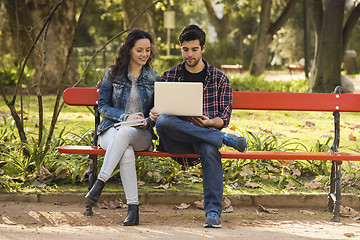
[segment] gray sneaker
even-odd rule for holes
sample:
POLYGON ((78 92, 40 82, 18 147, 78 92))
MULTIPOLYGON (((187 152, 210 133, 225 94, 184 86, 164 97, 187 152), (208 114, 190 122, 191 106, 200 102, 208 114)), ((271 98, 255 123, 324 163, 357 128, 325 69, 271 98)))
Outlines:
POLYGON ((221 228, 221 226, 220 217, 218 213, 214 211, 211 211, 206 214, 206 220, 204 226, 206 228, 221 228))
POLYGON ((224 144, 228 146, 232 147, 241 152, 246 152, 247 150, 248 142, 248 138, 246 137, 242 137, 234 134, 226 133, 225 133, 222 138, 224 144))

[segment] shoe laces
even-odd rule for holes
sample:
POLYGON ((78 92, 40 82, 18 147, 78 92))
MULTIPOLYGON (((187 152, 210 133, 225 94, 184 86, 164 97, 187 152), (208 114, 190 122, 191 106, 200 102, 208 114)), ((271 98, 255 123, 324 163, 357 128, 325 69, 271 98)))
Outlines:
POLYGON ((216 217, 216 212, 212 211, 211 210, 210 215, 209 217, 213 219, 217 218, 216 217))

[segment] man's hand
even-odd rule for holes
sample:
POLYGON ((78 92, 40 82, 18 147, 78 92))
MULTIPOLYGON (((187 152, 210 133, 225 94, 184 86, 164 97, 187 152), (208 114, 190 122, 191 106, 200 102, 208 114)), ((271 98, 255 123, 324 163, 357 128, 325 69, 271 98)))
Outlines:
POLYGON ((216 117, 211 119, 207 116, 203 116, 201 117, 189 117, 188 120, 189 121, 193 123, 195 125, 202 127, 214 127, 219 128, 219 129, 223 127, 224 123, 222 119, 220 117, 216 117))
POLYGON ((154 122, 156 122, 157 118, 158 118, 159 114, 156 110, 157 109, 152 108, 150 111, 149 115, 150 119, 154 122))

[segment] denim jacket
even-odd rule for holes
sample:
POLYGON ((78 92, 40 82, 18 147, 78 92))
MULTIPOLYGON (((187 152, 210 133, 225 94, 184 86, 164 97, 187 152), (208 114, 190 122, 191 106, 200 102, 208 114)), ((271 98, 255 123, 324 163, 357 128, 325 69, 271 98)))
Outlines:
MULTIPOLYGON (((101 84, 98 104, 99 112, 103 117, 99 125, 97 133, 98 135, 105 131, 118 122, 125 121, 129 114, 125 113, 126 105, 128 101, 132 85, 132 83, 125 74, 115 76, 115 80, 111 78, 111 68, 107 68, 101 84)), ((159 80, 159 74, 155 71, 147 66, 143 66, 142 71, 136 83, 140 98, 142 107, 142 112, 147 119, 149 128, 153 128, 154 124, 149 118, 149 112, 153 106, 154 86, 154 82, 159 80)))

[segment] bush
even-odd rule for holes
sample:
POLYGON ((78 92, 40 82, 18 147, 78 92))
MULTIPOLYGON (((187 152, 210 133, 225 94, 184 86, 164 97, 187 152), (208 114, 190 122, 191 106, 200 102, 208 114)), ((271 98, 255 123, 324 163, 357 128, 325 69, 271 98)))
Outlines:
POLYGON ((237 91, 270 92, 308 92, 309 88, 309 82, 305 79, 289 81, 268 81, 262 76, 254 76, 247 74, 242 76, 239 75, 231 76, 229 78, 233 91, 237 91))

